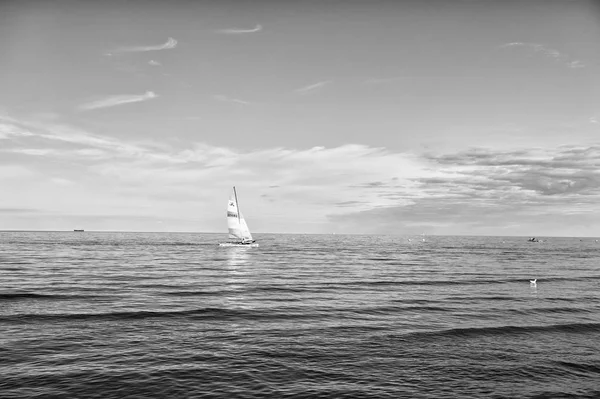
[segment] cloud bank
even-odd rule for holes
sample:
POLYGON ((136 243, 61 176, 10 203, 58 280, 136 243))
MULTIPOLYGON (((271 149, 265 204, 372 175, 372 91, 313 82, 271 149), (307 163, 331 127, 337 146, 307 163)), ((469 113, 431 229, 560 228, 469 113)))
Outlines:
POLYGON ((96 223, 104 215, 122 215, 124 220, 135 221, 136 228, 153 229, 153 217, 164 221, 165 228, 196 231, 220 231, 224 228, 221 211, 233 184, 243 193, 250 225, 254 230, 277 232, 421 234, 559 235, 581 235, 600 226, 597 205, 600 201, 600 145, 548 147, 503 151, 485 148, 439 154, 396 152, 364 145, 294 149, 277 147, 243 151, 235 148, 215 146, 205 143, 186 143, 179 148, 162 143, 136 142, 90 133, 72 126, 24 121, 4 117, 0 119, 0 134, 4 138, 0 153, 0 184, 11 179, 13 189, 0 199, 0 207, 45 209, 60 214, 84 213, 94 209, 90 222, 96 223), (28 204, 18 193, 29 189, 28 204))
POLYGON ((143 94, 137 95, 118 95, 112 96, 102 99, 93 101, 83 104, 78 107, 81 110, 92 110, 96 109, 112 107, 116 106, 130 103, 141 102, 153 99, 158 97, 158 95, 151 91, 148 91, 143 94))
MULTIPOLYGON (((581 235, 590 231, 590 227, 600 219, 595 213, 596 203, 600 198, 600 144, 586 147, 570 146, 543 149, 535 148, 511 151, 496 151, 489 149, 475 149, 444 155, 423 155, 424 160, 437 171, 437 175, 411 179, 417 186, 418 197, 411 204, 331 215, 329 220, 349 230, 360 229, 370 232, 392 232, 399 229, 416 233, 420 230, 441 234, 538 235, 581 235)), ((388 197, 401 199, 407 196, 400 191, 383 194, 388 197)), ((372 184, 373 188, 381 189, 381 184, 372 184)))

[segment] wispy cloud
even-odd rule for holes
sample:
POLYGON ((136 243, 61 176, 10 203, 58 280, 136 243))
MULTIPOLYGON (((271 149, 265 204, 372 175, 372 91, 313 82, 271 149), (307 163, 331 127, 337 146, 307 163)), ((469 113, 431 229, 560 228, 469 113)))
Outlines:
POLYGON ((599 118, 595 117, 590 117, 589 120, 590 123, 595 124, 600 124, 600 122, 599 118))
POLYGON ((143 94, 137 95, 118 95, 112 96, 102 99, 93 101, 83 104, 78 107, 81 110, 91 110, 116 106, 130 103, 141 102, 153 99, 158 97, 158 95, 151 91, 148 91, 143 94))
POLYGON ((251 29, 243 29, 235 28, 221 29, 216 31, 217 33, 224 34, 242 34, 255 33, 260 31, 263 29, 262 25, 258 24, 253 28, 251 29))
POLYGON ((56 153, 53 149, 35 148, 24 148, 20 149, 15 149, 10 152, 17 153, 26 155, 39 156, 45 156, 56 153))
POLYGON ((308 93, 316 91, 327 85, 332 83, 332 81, 320 81, 322 82, 315 83, 298 89, 294 90, 295 93, 302 94, 308 94, 308 93))
MULTIPOLYGON (((173 49, 177 46, 178 42, 176 39, 169 37, 167 41, 163 44, 158 45, 136 46, 121 47, 114 50, 113 52, 143 52, 164 50, 173 49)), ((111 53, 106 54, 111 56, 111 53)))
POLYGON ((227 102, 239 104, 243 105, 247 105, 251 104, 250 102, 236 98, 232 98, 224 95, 214 95, 213 98, 218 101, 223 102, 227 102))
POLYGON ((535 53, 538 53, 562 63, 568 67, 573 69, 586 67, 585 65, 581 60, 576 60, 565 54, 560 52, 556 49, 551 48, 544 45, 535 43, 519 42, 511 42, 500 46, 500 48, 524 48, 535 53))
POLYGON ((13 138, 20 142, 31 142, 37 144, 37 148, 27 148, 15 147, 10 150, 7 146, 4 151, 28 155, 45 156, 56 156, 61 157, 72 156, 76 158, 88 158, 92 160, 118 155, 127 156, 141 155, 146 151, 141 147, 106 136, 102 136, 89 133, 84 130, 61 124, 53 124, 45 122, 23 121, 0 115, 0 132, 6 132, 9 139, 13 138), (46 144, 47 148, 39 148, 40 141, 46 144), (68 144, 68 151, 64 148, 64 144, 68 144), (72 149, 72 145, 81 147, 72 149))
POLYGON ((155 60, 150 60, 148 63, 149 65, 154 66, 161 66, 163 65, 159 62, 155 60))
POLYGON ((585 66, 585 65, 582 61, 576 60, 572 60, 574 61, 569 61, 567 62, 567 66, 571 68, 584 68, 585 66))
POLYGON ((0 139, 7 139, 17 137, 24 137, 33 136, 35 135, 26 128, 27 127, 20 126, 18 121, 12 118, 0 116, 0 139))

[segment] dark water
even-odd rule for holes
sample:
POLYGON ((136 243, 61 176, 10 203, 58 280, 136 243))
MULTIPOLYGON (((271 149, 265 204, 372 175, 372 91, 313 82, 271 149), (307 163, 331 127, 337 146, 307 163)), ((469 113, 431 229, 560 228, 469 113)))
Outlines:
POLYGON ((528 243, 524 238, 474 237, 428 237, 425 244, 418 239, 408 242, 405 237, 257 235, 261 248, 221 248, 215 245, 225 235, 114 233, 0 233, 0 398, 86 397, 111 398, 249 397, 414 398, 531 398, 600 397, 600 244, 591 239, 551 238, 542 243, 528 243), (529 287, 531 278, 538 278, 537 287, 529 287))

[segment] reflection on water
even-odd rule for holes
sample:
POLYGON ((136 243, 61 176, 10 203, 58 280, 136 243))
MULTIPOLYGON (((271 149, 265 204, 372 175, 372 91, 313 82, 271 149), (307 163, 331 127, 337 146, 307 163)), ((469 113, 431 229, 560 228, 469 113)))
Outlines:
POLYGON ((236 269, 241 266, 245 265, 248 261, 249 257, 249 253, 254 248, 248 247, 226 247, 227 264, 232 270, 236 269))
POLYGON ((536 298, 538 297, 538 293, 537 286, 530 286, 530 294, 531 296, 536 298))
POLYGON ((252 284, 252 278, 253 270, 251 263, 253 248, 249 247, 226 247, 226 262, 223 269, 224 282, 227 289, 227 293, 224 297, 227 307, 238 308, 249 308, 249 302, 247 298, 248 294, 247 292, 252 284))

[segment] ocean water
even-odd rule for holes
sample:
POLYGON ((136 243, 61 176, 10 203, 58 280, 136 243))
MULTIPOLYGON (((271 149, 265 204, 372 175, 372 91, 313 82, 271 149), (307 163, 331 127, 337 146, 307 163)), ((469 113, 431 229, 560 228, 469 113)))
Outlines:
POLYGON ((320 235, 256 235, 260 248, 217 247, 226 235, 147 233, 0 232, 0 398, 259 398, 403 398, 600 398, 600 244, 589 238, 550 238, 540 243, 528 243, 525 237, 427 237, 424 243, 420 237, 360 236, 320 235), (529 280, 537 277, 537 287, 531 287, 529 280))

